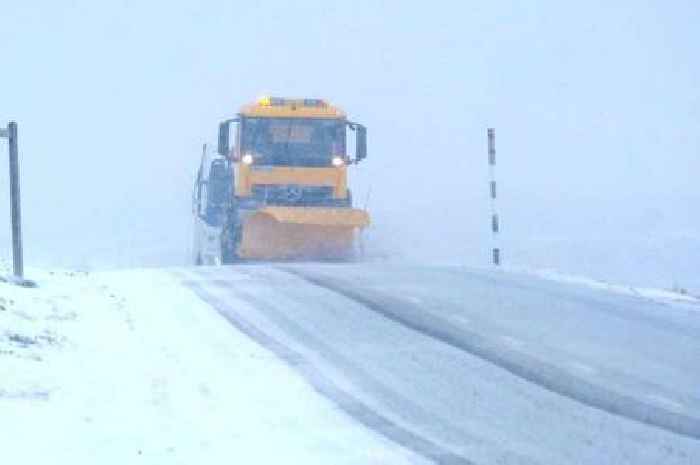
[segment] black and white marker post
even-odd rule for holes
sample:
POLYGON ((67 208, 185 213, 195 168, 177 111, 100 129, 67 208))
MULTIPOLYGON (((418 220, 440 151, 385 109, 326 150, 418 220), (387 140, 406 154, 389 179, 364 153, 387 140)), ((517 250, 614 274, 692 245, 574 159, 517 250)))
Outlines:
POLYGON ((21 219, 20 198, 19 175, 18 143, 17 122, 10 122, 6 128, 0 128, 0 138, 7 138, 9 145, 9 163, 11 218, 12 234, 13 276, 8 279, 9 282, 28 287, 34 287, 35 283, 24 278, 23 255, 21 228, 21 219))
POLYGON ((496 158, 495 143, 495 129, 490 128, 487 130, 488 138, 488 153, 489 167, 490 189, 491 226, 493 243, 492 254, 492 261, 494 266, 498 267, 501 262, 501 258, 500 249, 498 245, 499 219, 496 209, 496 199, 497 193, 495 175, 496 158))

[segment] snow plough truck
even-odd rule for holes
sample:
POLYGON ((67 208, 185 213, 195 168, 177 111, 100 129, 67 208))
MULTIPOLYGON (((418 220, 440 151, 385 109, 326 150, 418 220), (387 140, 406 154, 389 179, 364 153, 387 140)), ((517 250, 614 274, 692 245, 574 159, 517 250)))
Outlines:
POLYGON ((264 97, 251 104, 243 106, 236 117, 220 122, 217 153, 209 153, 205 145, 196 178, 193 195, 194 233, 194 260, 196 264, 223 264, 252 260, 345 260, 357 256, 359 234, 370 222, 368 211, 354 208, 347 177, 348 168, 367 157, 366 127, 350 120, 342 110, 321 99, 293 99, 264 97), (347 152, 347 128, 355 134, 355 153, 351 157, 347 152))

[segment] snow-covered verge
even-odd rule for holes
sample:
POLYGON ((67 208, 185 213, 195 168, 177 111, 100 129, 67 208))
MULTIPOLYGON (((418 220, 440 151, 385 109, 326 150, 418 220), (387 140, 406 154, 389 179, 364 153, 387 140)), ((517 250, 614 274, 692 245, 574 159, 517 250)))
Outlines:
POLYGON ((146 463, 150 464, 233 463, 419 463, 415 456, 358 425, 315 392, 287 366, 241 334, 179 283, 179 278, 165 271, 138 271, 95 274, 30 270, 28 274, 40 287, 31 290, 0 282, 0 447, 3 463, 146 463))
POLYGON ((530 275, 549 280, 564 283, 576 285, 623 295, 633 296, 661 303, 667 303, 671 302, 693 304, 698 305, 697 309, 700 310, 700 297, 688 293, 684 290, 670 290, 645 287, 640 287, 621 285, 586 277, 563 273, 555 270, 547 269, 534 269, 511 267, 509 271, 530 275))

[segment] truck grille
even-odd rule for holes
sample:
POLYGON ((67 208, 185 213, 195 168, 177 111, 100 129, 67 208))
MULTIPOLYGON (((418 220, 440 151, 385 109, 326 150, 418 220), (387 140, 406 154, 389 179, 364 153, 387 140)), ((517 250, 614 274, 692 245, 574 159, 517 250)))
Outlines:
POLYGON ((333 188, 328 186, 306 186, 290 184, 288 185, 254 185, 252 189, 252 196, 257 200, 269 205, 300 206, 330 205, 338 202, 333 197, 333 188))

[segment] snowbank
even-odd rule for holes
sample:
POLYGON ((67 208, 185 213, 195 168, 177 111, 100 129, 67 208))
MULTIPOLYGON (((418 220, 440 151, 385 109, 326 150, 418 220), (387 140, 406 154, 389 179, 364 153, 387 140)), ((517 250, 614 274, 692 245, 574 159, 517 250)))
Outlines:
POLYGON ((563 283, 572 284, 605 291, 612 292, 618 294, 634 296, 662 303, 676 302, 700 305, 700 298, 683 292, 653 288, 628 286, 616 284, 590 278, 562 273, 551 269, 541 269, 543 270, 520 268, 511 268, 510 271, 536 276, 541 278, 563 283))
POLYGON ((242 335, 167 272, 144 271, 91 274, 68 272, 43 272, 32 270, 27 274, 40 285, 35 290, 0 283, 0 448, 5 463, 139 463, 240 463, 415 463, 416 459, 406 451, 357 425, 314 391, 288 367, 242 335))

